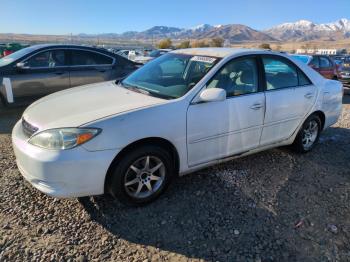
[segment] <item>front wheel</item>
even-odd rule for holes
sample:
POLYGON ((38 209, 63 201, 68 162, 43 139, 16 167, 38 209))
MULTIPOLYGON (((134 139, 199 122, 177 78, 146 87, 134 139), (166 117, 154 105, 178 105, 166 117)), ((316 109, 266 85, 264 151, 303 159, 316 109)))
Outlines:
POLYGON ((157 146, 146 145, 128 152, 120 161, 116 166, 112 174, 111 184, 109 186, 109 190, 113 196, 125 204, 130 205, 143 205, 156 199, 166 188, 169 184, 174 174, 174 168, 171 154, 161 147, 157 146))
POLYGON ((305 153, 311 151, 317 142, 318 142, 321 130, 321 122, 319 117, 315 115, 312 115, 306 119, 294 141, 293 146, 294 150, 300 153, 305 153))

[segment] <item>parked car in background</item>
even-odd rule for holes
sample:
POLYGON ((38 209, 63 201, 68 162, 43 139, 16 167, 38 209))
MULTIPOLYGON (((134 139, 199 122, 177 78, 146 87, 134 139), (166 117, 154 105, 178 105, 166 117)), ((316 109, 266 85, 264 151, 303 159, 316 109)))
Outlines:
POLYGON ((6 44, 0 43, 0 58, 2 58, 4 56, 3 53, 6 48, 6 44))
POLYGON ((7 104, 12 103, 27 103, 46 95, 72 87, 115 79, 124 77, 136 69, 137 66, 132 62, 120 56, 101 49, 83 46, 73 45, 53 45, 37 45, 25 48, 1 59, 0 60, 0 96, 7 104))
POLYGON ((340 74, 341 74, 341 80, 344 84, 348 86, 349 84, 350 86, 350 67, 343 67, 340 74))
POLYGON ((139 205, 152 201, 164 191, 173 177, 179 173, 183 175, 211 165, 271 148, 290 144, 298 152, 308 152, 315 146, 322 130, 336 122, 342 110, 342 85, 339 81, 327 80, 306 65, 283 54, 260 50, 221 48, 203 48, 178 50, 162 56, 138 69, 122 81, 106 82, 59 92, 41 99, 27 108, 22 118, 13 129, 12 139, 18 167, 25 178, 35 187, 45 193, 57 197, 77 197, 110 193, 126 204, 139 205))
POLYGON ((132 61, 139 63, 144 64, 150 61, 167 53, 173 50, 171 49, 159 49, 155 50, 151 51, 148 56, 138 56, 132 61))
POLYGON ((339 68, 335 62, 328 56, 322 55, 293 55, 291 56, 305 63, 321 74, 324 78, 330 79, 337 80, 341 78, 340 71, 339 73, 339 68))
POLYGON ((18 43, 7 43, 9 44, 0 45, 0 49, 1 53, 0 57, 3 57, 11 54, 19 50, 29 46, 30 45, 26 45, 18 43))
POLYGON ((119 50, 117 53, 117 54, 122 56, 130 60, 132 60, 132 59, 128 57, 130 56, 135 57, 140 56, 144 56, 144 53, 140 51, 136 50, 119 50))
POLYGON ((350 68, 350 56, 347 56, 343 58, 343 61, 342 66, 348 68, 350 68))

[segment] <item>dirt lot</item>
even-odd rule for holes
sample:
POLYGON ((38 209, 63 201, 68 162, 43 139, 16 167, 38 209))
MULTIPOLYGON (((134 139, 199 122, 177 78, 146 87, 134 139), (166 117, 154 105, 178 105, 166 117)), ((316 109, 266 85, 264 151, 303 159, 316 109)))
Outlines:
POLYGON ((22 111, 0 109, 0 261, 190 261, 350 261, 350 96, 344 100, 342 117, 337 124, 323 133, 319 145, 309 154, 297 155, 286 149, 274 149, 201 171, 178 179, 157 202, 142 208, 127 208, 109 197, 96 197, 83 199, 61 200, 48 197, 33 188, 23 180, 16 167, 10 140, 10 130, 22 111))

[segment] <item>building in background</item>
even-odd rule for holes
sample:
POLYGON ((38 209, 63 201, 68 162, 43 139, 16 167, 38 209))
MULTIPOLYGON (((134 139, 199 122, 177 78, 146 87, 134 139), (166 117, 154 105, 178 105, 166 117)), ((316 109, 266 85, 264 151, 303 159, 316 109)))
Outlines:
POLYGON ((327 55, 338 55, 347 54, 346 49, 297 49, 296 52, 298 54, 310 54, 327 55))

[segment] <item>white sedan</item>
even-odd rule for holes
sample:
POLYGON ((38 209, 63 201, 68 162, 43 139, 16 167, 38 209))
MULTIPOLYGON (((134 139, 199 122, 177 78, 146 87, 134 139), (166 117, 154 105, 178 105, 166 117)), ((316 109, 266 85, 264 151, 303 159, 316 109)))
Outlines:
POLYGON ((299 152, 309 152, 319 139, 320 132, 336 122, 341 112, 342 86, 340 82, 325 79, 309 67, 283 54, 260 50, 219 48, 178 50, 168 53, 152 61, 136 71, 122 81, 88 85, 56 93, 39 100, 26 109, 22 118, 13 129, 12 140, 19 170, 32 185, 41 191, 55 197, 78 197, 110 193, 126 204, 139 205, 152 201, 162 193, 176 174, 182 175, 221 162, 278 146, 291 145, 299 152))

